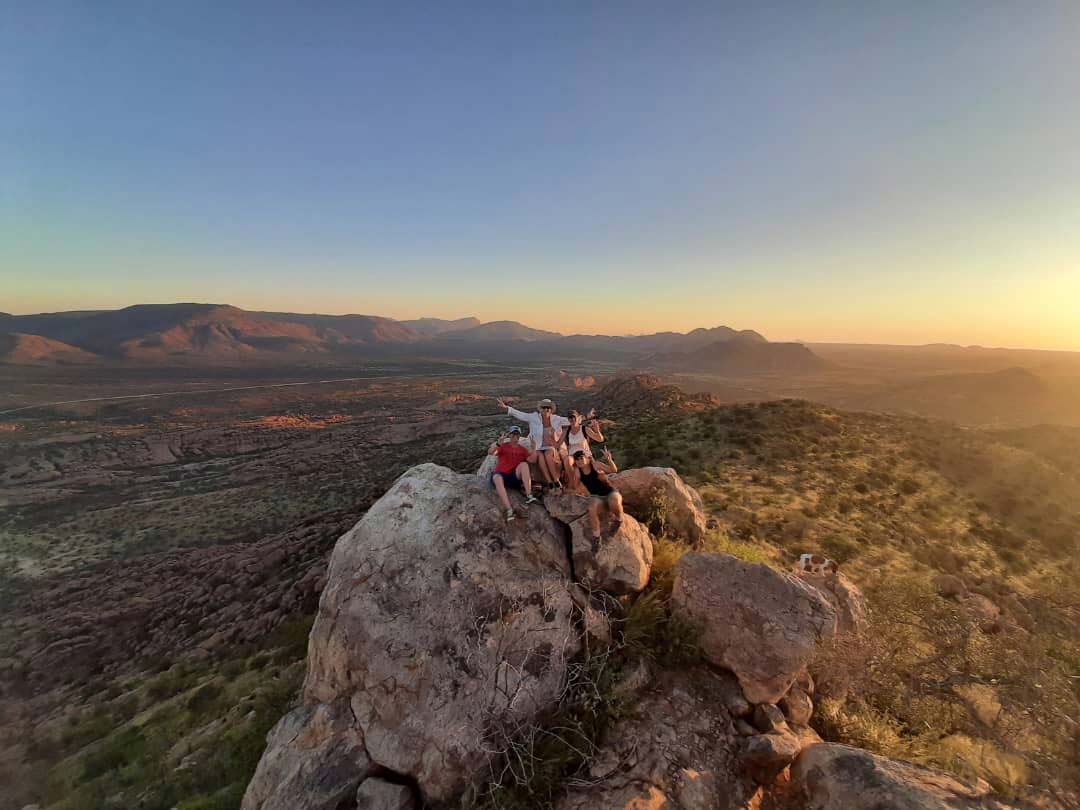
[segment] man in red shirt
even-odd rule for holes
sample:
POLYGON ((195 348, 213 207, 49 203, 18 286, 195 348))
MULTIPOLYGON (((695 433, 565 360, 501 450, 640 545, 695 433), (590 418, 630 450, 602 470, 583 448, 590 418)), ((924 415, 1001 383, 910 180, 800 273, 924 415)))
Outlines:
POLYGON ((517 488, 526 495, 525 503, 530 504, 537 500, 532 494, 532 485, 529 461, 532 454, 530 450, 520 444, 521 432, 517 426, 511 426, 508 431, 497 439, 489 448, 489 454, 498 456, 491 481, 506 511, 506 520, 514 520, 516 516, 509 500, 507 489, 511 487, 517 488))

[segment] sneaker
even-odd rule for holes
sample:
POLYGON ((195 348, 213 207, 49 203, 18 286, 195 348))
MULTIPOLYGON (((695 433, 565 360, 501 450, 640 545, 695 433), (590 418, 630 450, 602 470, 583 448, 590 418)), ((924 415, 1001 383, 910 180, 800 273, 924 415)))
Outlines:
POLYGON ((506 521, 512 521, 516 519, 516 515, 513 509, 506 509, 506 521))
POLYGON ((539 499, 532 494, 529 494, 525 499, 525 504, 527 505, 533 503, 538 502, 539 499))

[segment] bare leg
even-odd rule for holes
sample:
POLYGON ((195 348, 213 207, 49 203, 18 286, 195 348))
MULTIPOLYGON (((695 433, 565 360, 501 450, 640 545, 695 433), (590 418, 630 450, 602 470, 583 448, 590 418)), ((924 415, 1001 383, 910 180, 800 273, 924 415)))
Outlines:
POLYGON ((501 475, 493 475, 492 480, 497 493, 506 510, 510 510, 512 509, 503 479, 501 475))
POLYGON ((554 482, 554 479, 548 465, 548 461, 546 453, 541 450, 538 454, 537 461, 541 476, 546 484, 550 484, 554 482))
POLYGON ((616 521, 621 521, 623 516, 622 499, 621 493, 614 491, 608 497, 606 503, 608 509, 616 521))
POLYGON ((571 457, 566 460, 566 469, 568 485, 571 491, 576 492, 580 491, 581 487, 579 470, 571 457))
POLYGON ((601 535, 599 515, 603 505, 600 500, 594 498, 590 500, 588 512, 590 526, 592 530, 593 537, 599 539, 601 535))
POLYGON ((532 484, 530 467, 528 461, 522 461, 516 469, 516 473, 523 485, 525 494, 528 497, 532 495, 532 484))
POLYGON ((561 481, 562 468, 558 452, 550 449, 544 452, 548 460, 548 465, 552 479, 552 483, 561 481))

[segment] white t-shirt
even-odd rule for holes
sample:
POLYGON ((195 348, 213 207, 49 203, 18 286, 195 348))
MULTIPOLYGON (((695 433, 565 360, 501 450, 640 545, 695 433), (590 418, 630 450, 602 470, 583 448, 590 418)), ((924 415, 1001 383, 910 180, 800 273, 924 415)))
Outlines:
POLYGON ((550 429, 552 433, 552 439, 548 444, 543 443, 544 428, 542 415, 538 412, 527 413, 508 406, 507 413, 516 419, 526 422, 529 426, 528 437, 535 451, 544 447, 554 447, 557 440, 562 431, 569 423, 569 418, 554 414, 550 415, 550 429))

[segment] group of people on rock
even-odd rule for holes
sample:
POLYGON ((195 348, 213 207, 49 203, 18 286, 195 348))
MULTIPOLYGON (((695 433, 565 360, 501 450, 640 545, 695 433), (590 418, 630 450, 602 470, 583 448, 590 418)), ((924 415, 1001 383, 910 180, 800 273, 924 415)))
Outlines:
POLYGON ((535 412, 523 412, 513 407, 500 397, 496 401, 511 417, 528 424, 528 435, 523 437, 519 426, 512 426, 491 444, 488 453, 497 457, 491 481, 506 511, 507 521, 517 518, 508 496, 508 489, 517 489, 524 493, 526 506, 537 501, 537 492, 588 494, 590 500, 588 512, 593 536, 600 539, 600 516, 606 509, 618 523, 622 518, 622 498, 606 476, 619 471, 609 450, 603 449, 603 461, 594 458, 589 441, 604 442, 594 409, 583 416, 574 409, 566 417, 556 414, 556 404, 550 399, 540 399, 535 412), (541 481, 533 482, 531 464, 536 464, 541 481))

